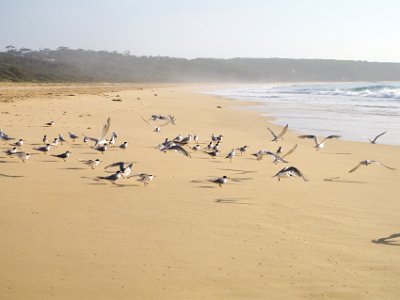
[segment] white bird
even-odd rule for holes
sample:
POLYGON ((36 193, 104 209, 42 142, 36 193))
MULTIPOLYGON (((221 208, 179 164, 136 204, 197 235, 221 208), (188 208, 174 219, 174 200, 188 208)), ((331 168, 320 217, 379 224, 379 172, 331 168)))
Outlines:
POLYGON ((193 145, 192 150, 197 151, 199 151, 201 148, 202 147, 198 144, 194 146, 193 145))
POLYGON ((221 188, 222 186, 222 185, 226 184, 228 180, 228 177, 224 175, 224 176, 221 177, 216 179, 210 180, 212 182, 218 184, 221 188))
POLYGON ((366 160, 362 161, 356 166, 349 171, 349 173, 351 173, 355 171, 360 167, 363 166, 367 166, 373 164, 381 165, 382 166, 388 169, 392 170, 396 170, 397 169, 388 166, 384 164, 374 160, 366 160))
POLYGON ((317 136, 313 135, 300 135, 299 138, 303 139, 307 138, 309 139, 313 139, 315 143, 315 147, 317 151, 324 147, 324 142, 329 139, 338 139, 342 136, 338 135, 330 135, 324 138, 321 142, 319 141, 317 136))
POLYGON ((98 159, 93 160, 91 159, 87 160, 79 159, 79 161, 89 166, 93 169, 98 166, 101 161, 102 160, 98 159))
POLYGON ((273 163, 278 164, 280 162, 288 163, 284 158, 292 153, 297 149, 298 145, 296 143, 292 149, 291 149, 286 153, 282 155, 279 155, 278 152, 274 153, 268 153, 269 151, 265 154, 273 155, 274 159, 273 163))
POLYGON ((58 137, 59 143, 60 141, 62 146, 64 142, 67 142, 61 133, 59 133, 58 137))
POLYGON ((53 126, 55 122, 54 120, 51 121, 44 124, 48 127, 49 127, 53 126))
POLYGON ((190 154, 181 146, 173 143, 172 144, 168 146, 163 148, 161 151, 164 151, 162 152, 166 153, 166 151, 174 151, 184 155, 187 157, 191 158, 190 154))
POLYGON ((107 144, 108 142, 105 138, 109 130, 111 125, 111 121, 110 117, 108 118, 107 118, 106 122, 103 126, 99 137, 98 138, 94 138, 85 136, 86 141, 87 140, 90 140, 95 142, 95 146, 96 148, 99 144, 101 146, 107 144))
POLYGON ((283 127, 282 131, 278 134, 275 134, 274 130, 273 132, 267 125, 267 129, 269 130, 273 137, 272 141, 276 141, 276 142, 280 140, 283 140, 283 136, 287 131, 288 127, 288 123, 287 125, 283 127))
POLYGON ((51 144, 46 144, 46 145, 41 147, 35 148, 33 149, 39 151, 45 154, 47 154, 47 151, 48 153, 51 147, 51 144))
POLYGON ((22 147, 24 143, 24 140, 23 139, 19 139, 18 141, 11 145, 18 147, 22 147))
POLYGON ((386 134, 387 131, 383 131, 385 132, 380 133, 373 139, 371 140, 370 138, 369 140, 371 144, 376 144, 377 139, 383 135, 386 134))
POLYGON ((288 167, 286 167, 281 170, 272 177, 278 177, 278 181, 280 181, 281 178, 298 177, 302 178, 305 181, 309 181, 309 180, 301 171, 296 168, 292 166, 288 167))
POLYGON ((8 149, 3 152, 6 153, 8 156, 12 156, 17 153, 18 149, 17 147, 13 147, 12 149, 8 149))
POLYGON ((127 149, 128 145, 128 142, 124 142, 123 144, 119 145, 119 148, 123 149, 127 149))

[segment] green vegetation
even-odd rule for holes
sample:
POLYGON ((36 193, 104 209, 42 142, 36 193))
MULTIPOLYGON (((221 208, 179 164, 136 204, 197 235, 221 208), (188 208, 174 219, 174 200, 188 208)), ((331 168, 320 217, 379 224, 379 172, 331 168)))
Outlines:
POLYGON ((5 51, 0 53, 0 81, 65 82, 224 82, 266 82, 279 81, 283 82, 304 81, 393 81, 400 80, 400 63, 379 63, 360 61, 309 59, 250 58, 216 59, 205 58, 187 59, 166 57, 136 56, 132 55, 128 52, 122 53, 102 51, 82 50, 84 49, 73 50, 66 47, 60 47, 55 50, 46 49, 38 50, 33 50, 25 48, 17 49, 12 46, 7 46, 5 51))

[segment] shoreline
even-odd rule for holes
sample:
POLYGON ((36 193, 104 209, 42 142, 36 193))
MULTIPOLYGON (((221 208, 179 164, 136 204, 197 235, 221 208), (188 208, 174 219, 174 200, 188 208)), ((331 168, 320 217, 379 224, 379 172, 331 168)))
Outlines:
MULTIPOLYGON (((61 132, 66 136, 68 131, 97 137, 107 117, 111 117, 111 130, 118 133, 118 143, 130 142, 126 150, 112 148, 103 155, 80 142, 62 144, 48 155, 36 154, 25 164, 16 159, 0 155, 2 198, 0 214, 1 226, 1 258, 0 291, 5 299, 131 299, 319 299, 326 297, 341 299, 396 299, 400 297, 399 280, 398 231, 400 165, 397 146, 344 141, 328 141, 325 149, 316 152, 311 141, 300 140, 290 127, 282 142, 271 142, 271 137, 265 126, 267 119, 255 111, 248 110, 248 103, 194 92, 199 85, 152 87, 87 94, 72 86, 67 91, 53 97, 22 96, 23 101, 0 102, 2 117, 0 127, 10 135, 27 139, 24 151, 33 151, 46 132, 52 138, 61 132), (220 157, 213 159, 201 152, 190 151, 191 158, 173 152, 163 153, 154 148, 166 138, 173 138, 179 134, 199 134, 201 146, 207 144, 212 133, 223 134, 220 157), (274 151, 281 145, 286 152, 297 143, 299 148, 286 159, 311 179, 308 183, 296 178, 278 180, 272 177, 286 165, 273 163, 269 156, 258 162, 251 154, 263 149, 274 151), (117 186, 95 179, 110 174, 103 167, 117 161, 134 161, 134 173, 148 172, 158 176, 146 187, 132 178, 121 180, 117 186), (158 134, 140 118, 153 114, 171 114, 177 117, 177 124, 164 126, 158 134), (358 162, 368 158, 375 159, 397 169, 393 171, 378 165, 363 167, 353 173, 348 173, 358 162), (249 145, 249 150, 242 155, 238 154, 231 163, 225 157, 230 148, 249 145), (97 158, 104 161, 94 171, 77 160, 97 158), (209 181, 223 175, 230 177, 228 183, 221 188, 209 181), (72 150, 71 158, 65 163, 50 155, 72 150), (42 127, 52 118, 57 120, 54 127, 42 127), (118 96, 121 102, 112 102, 118 96)), ((280 131, 281 126, 271 125, 272 130, 280 131)), ((1 144, 0 151, 7 150, 10 146, 1 144)))

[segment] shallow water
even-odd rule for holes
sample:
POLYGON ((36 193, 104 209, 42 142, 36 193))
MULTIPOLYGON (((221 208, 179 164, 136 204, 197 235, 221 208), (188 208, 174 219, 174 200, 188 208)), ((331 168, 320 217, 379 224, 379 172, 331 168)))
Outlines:
POLYGON ((388 132, 376 141, 383 144, 400 145, 400 82, 392 83, 348 83, 306 84, 268 85, 257 87, 249 87, 233 89, 215 90, 210 93, 233 99, 247 100, 259 102, 259 104, 253 108, 266 115, 275 117, 274 123, 281 125, 289 124, 290 128, 300 132, 319 135, 340 134, 344 140, 350 140, 368 142, 368 138, 372 138, 384 131, 388 132))

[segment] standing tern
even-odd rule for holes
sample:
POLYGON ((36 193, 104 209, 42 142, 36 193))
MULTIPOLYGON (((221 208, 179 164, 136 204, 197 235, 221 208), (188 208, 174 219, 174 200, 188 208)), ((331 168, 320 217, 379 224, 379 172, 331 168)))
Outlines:
POLYGON ((228 180, 228 177, 224 175, 224 176, 221 177, 216 179, 210 180, 212 182, 218 184, 221 188, 222 186, 222 185, 226 184, 228 180))

